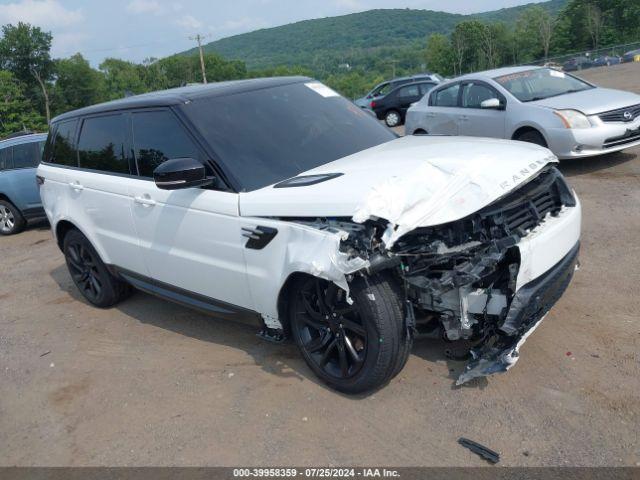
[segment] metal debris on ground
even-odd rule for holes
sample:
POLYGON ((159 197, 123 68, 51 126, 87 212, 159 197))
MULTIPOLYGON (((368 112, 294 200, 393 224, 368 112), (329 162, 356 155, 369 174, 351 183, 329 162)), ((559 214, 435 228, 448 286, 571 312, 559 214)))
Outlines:
POLYGON ((493 464, 499 463, 500 458, 499 453, 496 452, 478 443, 463 437, 459 437, 458 442, 459 444, 475 453, 488 461, 493 464))

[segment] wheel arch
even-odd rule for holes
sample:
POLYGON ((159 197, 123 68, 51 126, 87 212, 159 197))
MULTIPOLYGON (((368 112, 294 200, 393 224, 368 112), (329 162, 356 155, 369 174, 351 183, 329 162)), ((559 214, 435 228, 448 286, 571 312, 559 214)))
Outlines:
POLYGON ((548 139, 542 129, 536 126, 530 125, 522 125, 517 128, 513 133, 510 140, 515 140, 521 135, 527 132, 534 132, 540 134, 548 145, 549 143, 548 139))
POLYGON ((10 203, 16 208, 18 208, 14 202, 9 198, 9 196, 4 193, 0 192, 0 200, 2 200, 6 201, 10 203))
POLYGON ((305 278, 316 278, 312 275, 301 271, 296 271, 292 273, 291 272, 282 285, 278 294, 277 303, 277 309, 279 320, 282 325, 284 332, 287 337, 290 335, 290 325, 289 310, 291 293, 294 286, 305 278))
POLYGON ((64 238, 69 231, 75 229, 81 231, 78 227, 69 220, 60 220, 55 226, 55 236, 59 250, 63 251, 64 242, 64 238))
POLYGON ((55 233, 55 238, 59 248, 63 252, 64 242, 64 237, 69 231, 73 229, 77 230, 85 236, 91 244, 98 254, 103 263, 109 267, 111 264, 110 257, 99 242, 97 240, 94 235, 91 235, 77 224, 67 218, 62 218, 52 225, 52 229, 55 233))

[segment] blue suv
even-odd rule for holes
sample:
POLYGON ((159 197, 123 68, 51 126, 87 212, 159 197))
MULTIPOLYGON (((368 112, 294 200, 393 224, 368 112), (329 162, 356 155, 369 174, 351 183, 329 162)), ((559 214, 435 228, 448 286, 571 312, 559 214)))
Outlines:
POLYGON ((10 235, 20 232, 25 226, 28 221, 45 216, 36 179, 36 168, 40 161, 47 135, 26 133, 12 136, 0 141, 0 235, 10 235))

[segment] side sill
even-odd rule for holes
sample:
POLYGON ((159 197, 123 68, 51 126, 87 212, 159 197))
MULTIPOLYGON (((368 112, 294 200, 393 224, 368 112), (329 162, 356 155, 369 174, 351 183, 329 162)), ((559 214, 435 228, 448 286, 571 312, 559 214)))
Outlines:
POLYGON ((220 318, 236 321, 258 327, 262 326, 262 317, 255 311, 221 301, 168 284, 110 264, 107 268, 114 274, 124 279, 135 288, 158 297, 199 311, 206 314, 220 318))

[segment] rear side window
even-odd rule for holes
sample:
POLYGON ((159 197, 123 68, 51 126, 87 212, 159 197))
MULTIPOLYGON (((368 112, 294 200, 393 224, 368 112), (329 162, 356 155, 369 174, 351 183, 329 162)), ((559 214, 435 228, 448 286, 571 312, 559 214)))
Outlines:
POLYGON ((11 146, 6 148, 0 150, 0 171, 3 170, 12 168, 12 150, 11 146))
POLYGON ((431 105, 443 107, 453 107, 457 106, 458 92, 460 87, 459 83, 446 88, 438 90, 431 95, 431 105))
POLYGON ((400 88, 398 92, 398 96, 401 97, 415 97, 419 96, 419 89, 418 85, 414 84, 415 85, 411 85, 400 88))
POLYGON ((430 91, 435 85, 435 83, 421 83, 423 84, 419 84, 420 88, 420 94, 423 95, 430 91))
POLYGON ((188 157, 198 159, 199 155, 197 148, 173 113, 167 110, 153 111, 134 113, 132 115, 134 149, 139 175, 143 177, 152 177, 156 167, 170 159, 188 157))
POLYGON ((131 174, 129 159, 125 152, 127 122, 122 114, 87 118, 83 122, 78 143, 79 163, 81 168, 91 169, 110 173, 131 174))
POLYGON ((34 168, 39 164, 40 156, 40 150, 37 143, 28 143, 16 145, 13 146, 13 168, 17 169, 24 168, 34 168))
POLYGON ((77 120, 62 122, 57 125, 54 130, 53 137, 48 140, 48 145, 45 158, 50 162, 54 164, 77 167, 77 154, 75 146, 75 135, 77 124, 77 120))

